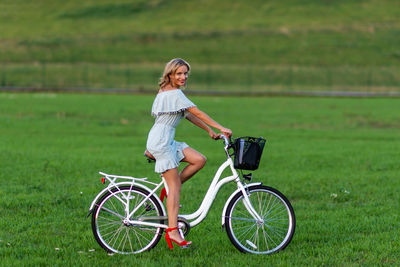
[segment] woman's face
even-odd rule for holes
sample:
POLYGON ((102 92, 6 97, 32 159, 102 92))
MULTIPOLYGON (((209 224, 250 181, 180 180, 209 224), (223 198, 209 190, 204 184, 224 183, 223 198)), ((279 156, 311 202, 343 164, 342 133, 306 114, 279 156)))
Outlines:
POLYGON ((179 67, 174 74, 170 74, 171 85, 178 88, 185 85, 188 78, 188 69, 186 65, 183 65, 179 67))

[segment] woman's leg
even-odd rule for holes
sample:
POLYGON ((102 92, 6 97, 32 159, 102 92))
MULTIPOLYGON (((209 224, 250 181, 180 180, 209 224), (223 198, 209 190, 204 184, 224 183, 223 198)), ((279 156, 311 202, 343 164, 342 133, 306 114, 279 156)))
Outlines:
MULTIPOLYGON (((179 203, 181 186, 181 182, 177 167, 166 171, 162 174, 168 186, 169 191, 168 196, 166 203, 168 215, 168 227, 173 228, 177 227, 177 220, 179 208, 179 203)), ((182 242, 183 240, 178 231, 174 230, 169 233, 170 238, 178 242, 182 242)))
POLYGON ((180 176, 181 182, 182 184, 192 177, 195 174, 201 169, 203 168, 206 162, 206 157, 197 151, 189 147, 188 147, 183 150, 183 152, 185 157, 181 160, 188 163, 190 163, 181 171, 180 176))

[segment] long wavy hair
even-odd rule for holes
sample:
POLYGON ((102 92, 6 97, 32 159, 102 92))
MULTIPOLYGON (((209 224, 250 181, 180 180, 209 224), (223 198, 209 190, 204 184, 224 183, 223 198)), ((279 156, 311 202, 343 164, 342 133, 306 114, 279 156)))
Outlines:
POLYGON ((180 58, 176 58, 174 59, 173 59, 166 64, 164 71, 159 83, 160 88, 164 88, 167 85, 171 83, 170 77, 168 76, 175 74, 176 70, 180 67, 185 65, 188 69, 188 73, 190 70, 190 65, 184 60, 180 58))

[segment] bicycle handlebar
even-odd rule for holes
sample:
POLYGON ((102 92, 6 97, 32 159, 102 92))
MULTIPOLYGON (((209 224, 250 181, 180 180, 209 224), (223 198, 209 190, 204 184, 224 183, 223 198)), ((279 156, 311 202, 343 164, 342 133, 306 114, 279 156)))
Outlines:
POLYGON ((220 139, 224 139, 223 140, 226 146, 228 146, 230 144, 230 140, 225 136, 226 135, 220 134, 220 139))

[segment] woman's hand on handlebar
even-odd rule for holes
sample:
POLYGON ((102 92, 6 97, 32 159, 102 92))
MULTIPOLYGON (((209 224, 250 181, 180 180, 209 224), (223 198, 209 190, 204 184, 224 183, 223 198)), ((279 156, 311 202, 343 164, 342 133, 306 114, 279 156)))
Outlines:
POLYGON ((226 128, 222 128, 221 131, 223 133, 219 134, 215 133, 214 131, 210 129, 209 132, 210 137, 215 140, 222 139, 222 136, 224 136, 229 139, 232 135, 232 131, 230 129, 226 128))
POLYGON ((210 130, 209 133, 210 137, 215 140, 216 140, 220 138, 220 134, 215 133, 214 131, 210 130))
POLYGON ((221 134, 225 135, 228 139, 229 138, 232 136, 232 131, 230 129, 226 128, 223 128, 219 130, 223 133, 221 134))

